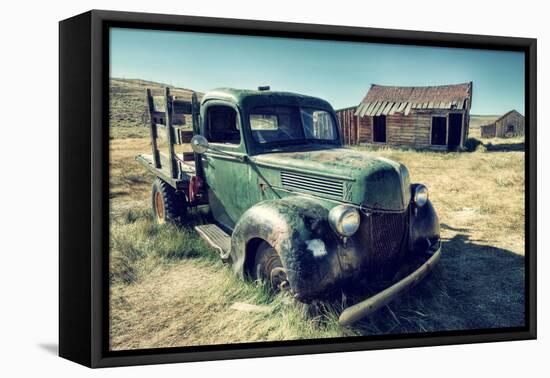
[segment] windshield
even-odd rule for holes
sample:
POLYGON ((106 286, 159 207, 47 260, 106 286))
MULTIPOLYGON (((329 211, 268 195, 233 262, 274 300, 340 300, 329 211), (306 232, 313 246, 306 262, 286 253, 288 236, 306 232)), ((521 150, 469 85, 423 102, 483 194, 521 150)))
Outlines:
POLYGON ((336 126, 330 113, 326 111, 312 108, 303 108, 292 106, 268 106, 264 107, 257 107, 253 109, 249 117, 252 134, 256 142, 263 144, 267 144, 272 143, 276 144, 295 143, 318 142, 334 142, 338 136, 336 126))

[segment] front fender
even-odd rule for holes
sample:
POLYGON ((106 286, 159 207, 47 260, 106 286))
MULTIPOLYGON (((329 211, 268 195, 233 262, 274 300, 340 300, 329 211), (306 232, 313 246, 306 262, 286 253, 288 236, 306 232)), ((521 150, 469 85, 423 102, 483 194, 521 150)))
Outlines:
POLYGON ((440 225, 438 217, 434 208, 430 200, 420 208, 416 207, 412 209, 411 216, 410 243, 410 249, 417 252, 424 252, 434 243, 440 240, 440 225))
POLYGON ((294 196, 281 199, 261 202, 245 212, 236 224, 232 237, 231 256, 235 273, 243 278, 250 273, 259 241, 266 241, 276 250, 287 273, 290 286, 296 298, 305 301, 325 293, 328 288, 342 279, 358 271, 359 257, 355 248, 342 248, 338 238, 328 224, 328 206, 320 200, 301 196, 294 196))

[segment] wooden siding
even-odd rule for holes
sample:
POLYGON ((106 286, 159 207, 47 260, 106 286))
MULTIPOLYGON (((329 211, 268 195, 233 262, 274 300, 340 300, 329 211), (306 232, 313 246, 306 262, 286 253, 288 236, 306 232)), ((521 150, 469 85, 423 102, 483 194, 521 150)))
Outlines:
POLYGON ((493 122, 489 124, 481 126, 481 138, 493 138, 497 137, 502 138, 521 136, 525 135, 525 121, 524 117, 518 112, 513 110, 506 113, 493 122), (509 131, 508 128, 509 125, 513 125, 513 131, 509 131))
POLYGON ((368 116, 364 116, 366 117, 361 117, 359 120, 359 138, 358 143, 372 143, 372 117, 368 116))
POLYGON ((496 128, 496 137, 507 138, 505 137, 519 136, 523 136, 525 133, 525 121, 523 116, 517 112, 511 112, 506 115, 495 122, 496 128), (514 131, 509 133, 508 129, 508 125, 514 125, 514 131))
POLYGON ((494 123, 492 124, 481 126, 481 137, 484 138, 494 138, 496 134, 496 128, 494 123))
POLYGON ((344 144, 354 145, 359 143, 358 138, 359 134, 359 130, 358 117, 354 115, 357 107, 351 107, 335 111, 339 123, 342 136, 342 140, 344 144))
MULTIPOLYGON (((431 145, 431 138, 432 117, 441 116, 446 118, 447 129, 446 133, 448 139, 448 115, 451 113, 462 113, 464 121, 463 125, 462 144, 467 134, 468 121, 466 121, 468 114, 463 112, 439 110, 439 111, 424 110, 422 111, 412 111, 407 115, 400 113, 386 116, 386 144, 401 147, 443 149, 447 146, 431 145)), ((374 143, 372 134, 373 120, 372 116, 360 117, 359 124, 359 143, 374 143)))
MULTIPOLYGON (((423 148, 438 149, 436 150, 446 149, 446 146, 434 145, 431 144, 431 137, 432 117, 437 116, 445 117, 447 128, 446 133, 448 138, 449 113, 458 113, 462 114, 463 121, 461 139, 461 145, 467 139, 469 123, 469 107, 463 110, 449 109, 417 109, 411 108, 408 113, 398 109, 392 115, 391 110, 386 117, 386 144, 400 147, 423 148)), ((373 141, 373 116, 355 116, 352 114, 362 114, 361 109, 356 107, 337 110, 336 114, 341 127, 343 140, 345 144, 358 144, 371 143, 380 144, 373 141)))

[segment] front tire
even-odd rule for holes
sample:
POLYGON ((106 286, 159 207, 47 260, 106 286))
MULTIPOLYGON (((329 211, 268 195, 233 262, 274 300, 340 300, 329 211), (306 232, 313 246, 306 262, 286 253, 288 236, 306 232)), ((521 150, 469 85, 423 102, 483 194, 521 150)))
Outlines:
POLYGON ((286 271, 283 266, 279 256, 273 247, 266 242, 262 242, 259 246, 255 255, 254 267, 255 279, 267 285, 273 292, 286 291, 290 290, 289 284, 286 271))
POLYGON ((178 225, 183 223, 187 210, 187 201, 184 193, 178 192, 167 183, 158 177, 154 181, 152 187, 152 206, 154 219, 157 224, 171 223, 178 224, 178 225))

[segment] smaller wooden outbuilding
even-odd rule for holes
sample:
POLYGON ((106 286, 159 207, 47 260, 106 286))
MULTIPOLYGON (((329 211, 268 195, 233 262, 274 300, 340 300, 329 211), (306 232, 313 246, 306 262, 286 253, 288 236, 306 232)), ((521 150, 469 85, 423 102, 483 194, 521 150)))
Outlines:
POLYGON ((525 136, 525 117, 515 110, 511 110, 500 117, 493 122, 489 124, 481 126, 481 138, 504 138, 521 136, 525 136))

